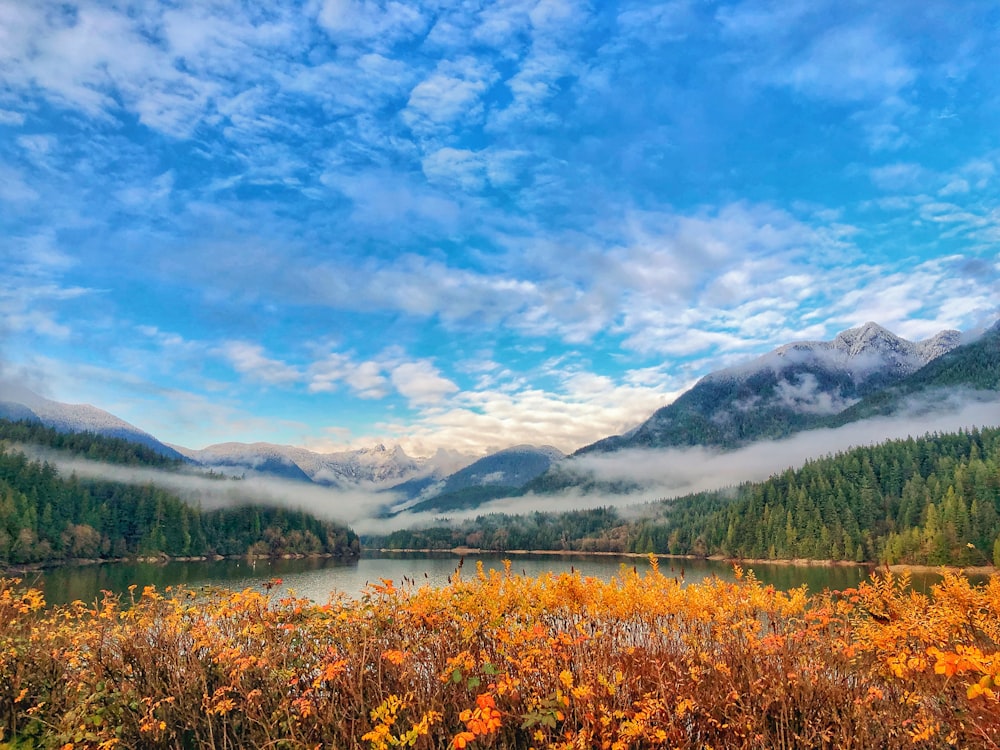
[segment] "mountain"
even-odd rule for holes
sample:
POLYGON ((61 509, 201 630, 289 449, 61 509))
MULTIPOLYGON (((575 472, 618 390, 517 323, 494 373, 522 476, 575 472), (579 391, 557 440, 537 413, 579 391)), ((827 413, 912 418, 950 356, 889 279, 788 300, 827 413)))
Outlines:
POLYGON ((173 446, 187 458, 193 462, 219 473, 232 476, 257 475, 268 475, 296 481, 310 482, 311 478, 298 464, 287 455, 289 450, 295 450, 287 447, 262 443, 245 444, 232 442, 213 445, 201 450, 194 450, 178 446, 173 446))
POLYGON ((61 468, 31 458, 23 449, 27 446, 52 448, 105 461, 163 469, 168 460, 144 446, 92 432, 58 432, 53 428, 22 422, 0 422, 0 431, 17 445, 0 441, 0 572, 11 564, 64 561, 73 558, 108 559, 137 556, 168 556, 324 554, 352 558, 360 552, 356 534, 342 524, 320 519, 301 509, 246 503, 203 510, 200 502, 188 502, 171 491, 145 481, 137 483, 63 475, 61 468))
POLYGON ((486 550, 518 549, 690 555, 718 555, 747 559, 808 559, 931 565, 1000 565, 1000 494, 995 490, 1000 462, 1000 426, 888 441, 827 456, 775 474, 766 480, 634 506, 625 513, 609 507, 553 513, 542 511, 517 515, 492 514, 438 525, 402 528, 370 543, 389 549, 453 548, 457 539, 486 550))
POLYGON ((220 473, 233 476, 267 476, 339 487, 364 485, 377 488, 388 488, 414 482, 405 495, 411 498, 428 486, 440 481, 473 461, 474 457, 454 451, 442 449, 429 458, 411 458, 400 447, 390 448, 380 444, 372 447, 324 454, 297 447, 260 443, 247 444, 234 442, 212 445, 200 450, 165 444, 153 436, 108 412, 93 406, 67 404, 47 399, 24 387, 0 381, 0 419, 37 422, 64 433, 89 432, 107 437, 119 438, 145 446, 166 458, 191 462, 220 473))
POLYGON ((452 474, 442 481, 423 490, 420 500, 414 503, 397 506, 396 511, 407 510, 412 512, 438 510, 449 510, 475 506, 496 498, 519 494, 519 490, 565 457, 562 452, 551 446, 538 447, 526 445, 520 445, 493 453, 452 474))
POLYGON ((454 452, 442 451, 429 458, 414 458, 407 455, 400 446, 390 449, 381 444, 356 450, 327 453, 318 453, 303 448, 265 443, 243 443, 232 442, 213 445, 197 450, 174 446, 188 459, 220 473, 238 476, 246 475, 271 476, 338 487, 363 485, 379 488, 387 488, 409 481, 436 481, 469 462, 471 458, 454 452))
POLYGON ((624 435, 610 437, 578 450, 577 454, 613 451, 629 448, 654 448, 702 445, 729 448, 759 440, 779 438, 798 431, 822 426, 834 415, 900 381, 960 345, 961 333, 946 330, 927 340, 913 342, 900 338, 873 322, 840 333, 831 341, 810 341, 787 344, 744 365, 732 367, 709 374, 671 404, 658 410, 644 424, 624 435))
POLYGON ((975 399, 979 393, 1000 391, 1000 320, 980 336, 941 355, 913 374, 888 387, 870 395, 828 420, 828 426, 834 427, 868 418, 896 413, 908 405, 923 408, 948 408, 954 397, 975 399))
POLYGON ((99 408, 89 405, 65 404, 47 399, 26 388, 6 383, 0 383, 0 418, 16 421, 23 420, 36 421, 62 432, 89 432, 108 437, 119 438, 143 445, 168 458, 183 459, 180 453, 139 428, 99 408))

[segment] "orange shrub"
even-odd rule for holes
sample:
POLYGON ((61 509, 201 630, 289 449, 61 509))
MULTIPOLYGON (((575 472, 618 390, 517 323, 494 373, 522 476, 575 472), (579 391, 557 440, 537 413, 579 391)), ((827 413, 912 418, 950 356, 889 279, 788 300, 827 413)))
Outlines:
POLYGON ((532 578, 482 569, 441 588, 397 587, 389 580, 371 587, 356 601, 341 596, 321 605, 292 597, 278 599, 265 592, 132 591, 126 607, 110 595, 92 608, 82 604, 46 609, 39 593, 13 580, 0 580, 0 737, 55 748, 519 748, 745 748, 996 747, 1000 739, 1000 577, 975 587, 961 576, 949 575, 927 595, 914 593, 905 577, 877 574, 856 589, 808 596, 804 589, 780 592, 737 569, 737 582, 714 580, 686 586, 661 574, 655 563, 644 574, 625 567, 610 583, 569 573, 532 578))

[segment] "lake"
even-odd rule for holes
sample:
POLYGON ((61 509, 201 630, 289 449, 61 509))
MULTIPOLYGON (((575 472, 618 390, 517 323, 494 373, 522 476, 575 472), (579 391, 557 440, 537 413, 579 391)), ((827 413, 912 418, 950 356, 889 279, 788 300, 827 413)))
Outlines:
MULTIPOLYGON (((25 583, 42 587, 50 605, 80 600, 93 603, 103 589, 122 594, 131 585, 154 585, 159 589, 181 585, 191 588, 215 586, 236 590, 259 587, 275 577, 283 580, 274 590, 282 595, 291 592, 323 603, 334 590, 353 596, 359 595, 368 583, 390 578, 399 586, 405 576, 420 585, 427 583, 436 586, 446 584, 461 559, 453 553, 365 553, 360 560, 348 563, 322 558, 263 560, 228 559, 218 561, 153 563, 118 563, 60 567, 24 575, 25 583)), ((642 571, 650 565, 645 558, 607 556, 510 554, 513 572, 536 576, 550 571, 558 573, 575 569, 583 574, 607 580, 620 574, 622 565, 642 571)), ((806 584, 811 592, 852 587, 868 576, 863 566, 802 566, 758 564, 751 566, 760 581, 784 590, 806 584)), ((730 581, 734 576, 730 564, 716 561, 662 559, 660 570, 669 577, 683 573, 685 582, 697 582, 713 575, 730 581)), ((475 574, 476 560, 482 560, 485 568, 502 570, 504 556, 483 554, 466 556, 462 575, 467 578, 475 574)), ((914 574, 914 587, 923 590, 941 578, 936 574, 914 574)))

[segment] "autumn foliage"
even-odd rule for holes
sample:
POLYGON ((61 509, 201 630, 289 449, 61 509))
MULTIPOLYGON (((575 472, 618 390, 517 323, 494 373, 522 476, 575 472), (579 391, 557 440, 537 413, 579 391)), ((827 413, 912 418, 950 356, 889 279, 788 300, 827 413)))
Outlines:
POLYGON ((99 748, 612 748, 824 748, 999 747, 1000 727, 1000 576, 978 586, 951 573, 927 595, 912 591, 905 576, 877 574, 854 590, 810 595, 803 589, 779 592, 737 569, 737 582, 715 580, 688 585, 661 574, 654 561, 645 573, 626 568, 610 583, 571 573, 530 578, 503 571, 482 571, 441 588, 404 586, 381 580, 356 600, 340 596, 323 605, 252 590, 238 592, 134 591, 124 600, 108 595, 100 603, 47 608, 39 592, 10 580, 0 581, 0 731, 12 747, 99 748))

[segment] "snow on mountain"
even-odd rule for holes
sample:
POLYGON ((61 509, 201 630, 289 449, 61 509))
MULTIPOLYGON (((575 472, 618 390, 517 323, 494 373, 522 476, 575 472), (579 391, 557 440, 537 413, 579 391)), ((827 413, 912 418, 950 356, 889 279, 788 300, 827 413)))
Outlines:
POLYGON ((495 452, 477 460, 444 478, 440 483, 428 488, 422 493, 423 498, 438 494, 457 492, 470 487, 499 486, 519 488, 545 471, 554 463, 566 457, 564 453, 551 446, 518 445, 495 452))
POLYGON ((109 437, 120 438, 144 445, 167 457, 182 458, 179 452, 161 442, 148 433, 106 411, 90 405, 80 404, 66 404, 45 398, 26 388, 8 383, 0 383, 0 417, 15 420, 27 419, 36 420, 61 432, 91 432, 109 437))
POLYGON ((578 453, 615 450, 633 447, 658 447, 704 445, 731 447, 762 439, 777 438, 815 426, 853 406, 867 396, 905 378, 961 344, 961 333, 946 330, 927 340, 910 342, 871 322, 839 333, 832 341, 806 341, 787 344, 749 362, 709 374, 671 404, 655 412, 647 421, 626 435, 610 437, 582 449, 578 453))
POLYGON ((805 341, 786 344, 746 364, 727 368, 708 375, 705 380, 731 378, 744 379, 764 369, 770 369, 779 372, 795 365, 812 365, 831 370, 850 372, 857 380, 861 380, 875 372, 890 373, 894 376, 908 375, 961 343, 961 333, 953 330, 943 331, 928 340, 912 342, 897 336, 875 323, 869 322, 862 326, 843 331, 831 341, 805 341))
MULTIPOLYGON (((232 442, 209 446, 199 451, 176 446, 179 451, 195 462, 219 472, 235 475, 250 473, 274 475, 333 486, 362 485, 378 488, 386 487, 429 475, 443 476, 440 466, 448 467, 461 462, 457 458, 458 454, 446 453, 428 458, 412 458, 399 446, 388 448, 382 444, 354 450, 326 453, 317 453, 304 448, 263 443, 249 444, 232 442)), ((466 456, 464 460, 465 465, 475 459, 466 456)))
POLYGON ((391 513, 439 510, 472 507, 518 490, 567 456, 553 446, 518 445, 486 455, 438 481, 419 484, 409 482, 410 487, 399 486, 394 488, 403 499, 391 507, 391 513))

